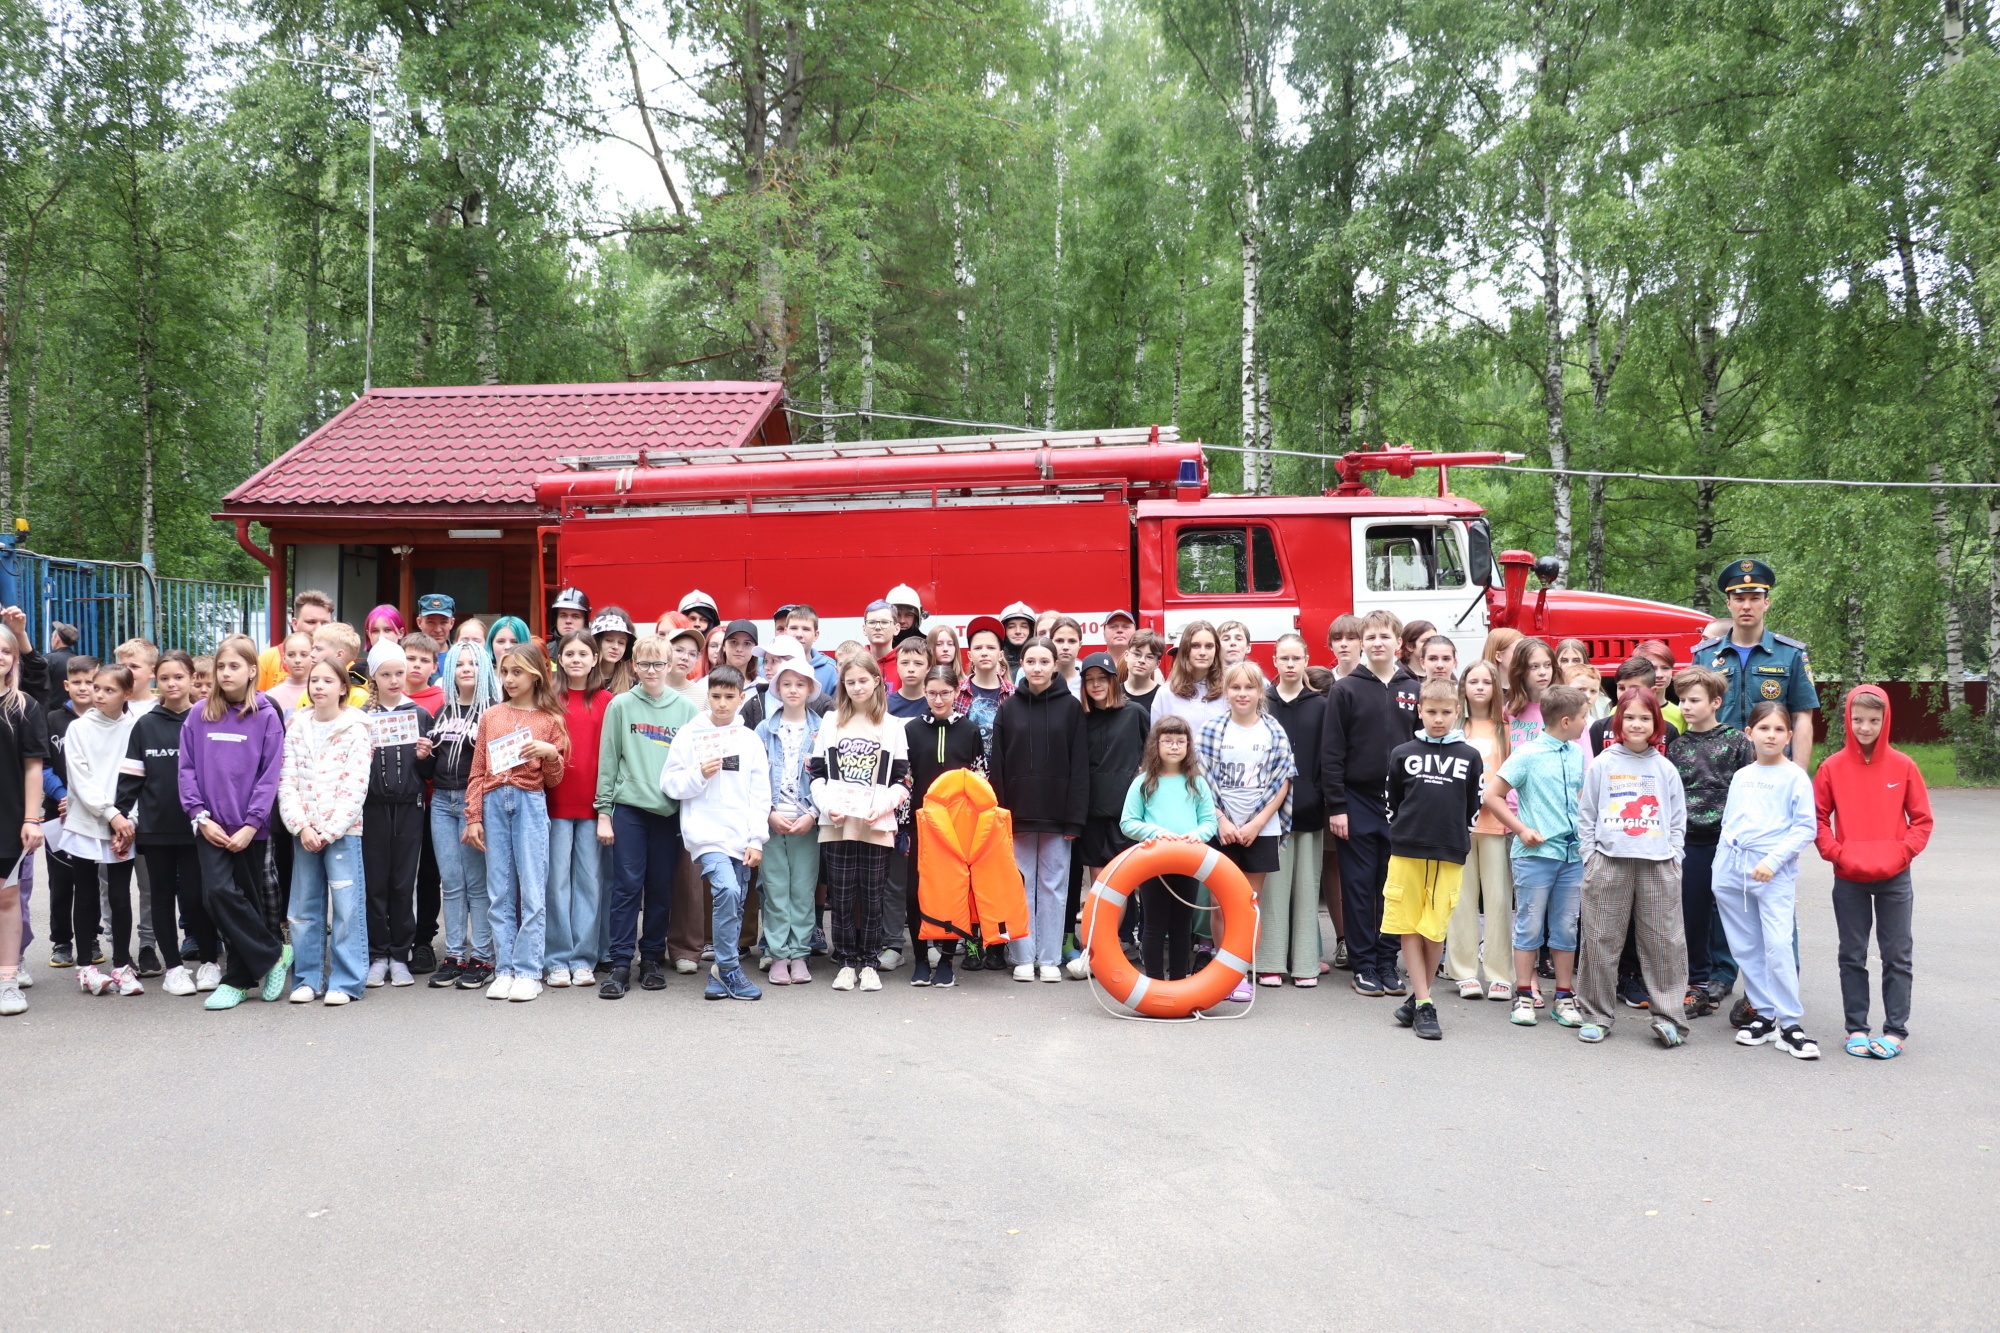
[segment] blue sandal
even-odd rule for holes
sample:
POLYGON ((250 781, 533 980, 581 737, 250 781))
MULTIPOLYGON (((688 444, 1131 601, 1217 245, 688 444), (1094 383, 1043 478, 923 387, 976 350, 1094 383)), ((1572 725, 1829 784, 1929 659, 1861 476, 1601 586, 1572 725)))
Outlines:
POLYGON ((1844 1050, 1848 1055, 1863 1058, 1872 1058, 1874 1054, 1871 1043, 1873 1039, 1869 1036, 1864 1034, 1858 1034, 1848 1037, 1844 1044, 1844 1050))
POLYGON ((1870 1037, 1869 1042, 1870 1052, 1876 1059, 1893 1059, 1902 1052, 1902 1040, 1888 1033, 1878 1037, 1870 1037))

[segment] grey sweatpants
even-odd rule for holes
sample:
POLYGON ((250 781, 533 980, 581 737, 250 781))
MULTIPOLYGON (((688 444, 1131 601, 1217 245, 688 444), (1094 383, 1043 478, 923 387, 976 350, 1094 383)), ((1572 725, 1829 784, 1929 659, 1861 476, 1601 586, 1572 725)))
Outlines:
POLYGON ((1872 927, 1882 964, 1881 990, 1885 1033, 1906 1038, 1912 986, 1913 933, 1913 890, 1910 872, 1907 868, 1892 878, 1879 881, 1852 881, 1835 878, 1832 897, 1839 937, 1838 955, 1847 1033, 1870 1032, 1870 980, 1868 966, 1869 939, 1872 927))
POLYGON ((1634 925, 1642 975, 1648 992, 1652 1018, 1672 1022, 1686 1035, 1685 1006, 1687 966, 1679 865, 1675 862, 1594 853, 1586 866, 1581 893, 1578 972, 1578 998, 1592 1021, 1609 1030, 1615 1021, 1619 961, 1629 924, 1634 925))

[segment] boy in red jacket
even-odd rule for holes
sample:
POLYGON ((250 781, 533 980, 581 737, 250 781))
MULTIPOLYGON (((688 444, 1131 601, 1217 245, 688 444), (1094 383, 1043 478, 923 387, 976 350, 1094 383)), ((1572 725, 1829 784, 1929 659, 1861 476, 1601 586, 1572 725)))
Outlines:
POLYGON ((1900 1053, 1907 1034, 1912 972, 1912 861, 1927 845, 1933 823, 1926 785, 1915 762, 1890 745, 1890 706, 1885 693, 1874 685, 1858 685, 1845 700, 1845 744, 1821 763, 1814 781, 1818 825, 1817 850, 1834 868, 1833 902, 1839 933, 1839 962, 1848 1036, 1844 1047, 1850 1055, 1888 1059, 1900 1053), (1868 946, 1872 923, 1882 961, 1883 1036, 1870 1036, 1868 946))

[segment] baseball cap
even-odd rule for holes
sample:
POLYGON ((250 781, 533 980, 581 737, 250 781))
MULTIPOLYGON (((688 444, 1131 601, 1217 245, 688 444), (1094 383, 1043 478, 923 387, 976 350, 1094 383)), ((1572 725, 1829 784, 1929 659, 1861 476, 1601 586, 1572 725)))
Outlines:
POLYGON ((968 621, 965 632, 965 638, 968 644, 975 634, 982 631, 992 632, 1004 639, 1005 632, 1003 623, 998 618, 991 616, 975 616, 968 621))

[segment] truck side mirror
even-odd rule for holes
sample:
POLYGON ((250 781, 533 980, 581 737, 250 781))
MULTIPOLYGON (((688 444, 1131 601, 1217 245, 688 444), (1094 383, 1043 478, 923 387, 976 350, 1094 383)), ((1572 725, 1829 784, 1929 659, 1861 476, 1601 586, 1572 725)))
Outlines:
POLYGON ((1552 555, 1544 555, 1535 560, 1534 571, 1537 577, 1545 587, 1552 586, 1561 578, 1563 571, 1562 563, 1552 555))
POLYGON ((1489 523, 1484 517, 1470 521, 1466 526, 1470 582, 1477 587, 1491 587, 1502 586, 1496 572, 1492 549, 1489 523))

